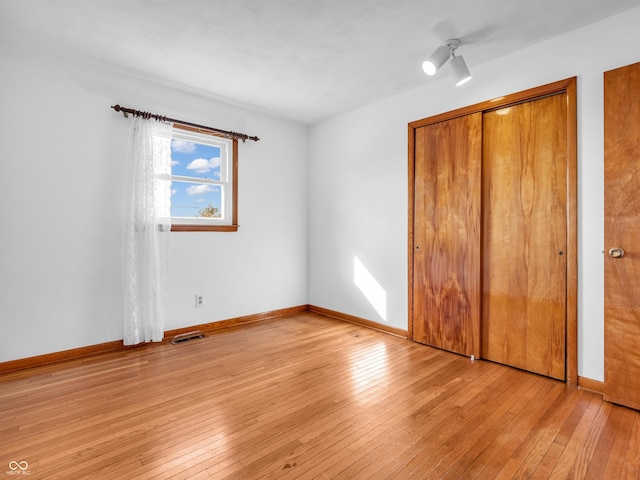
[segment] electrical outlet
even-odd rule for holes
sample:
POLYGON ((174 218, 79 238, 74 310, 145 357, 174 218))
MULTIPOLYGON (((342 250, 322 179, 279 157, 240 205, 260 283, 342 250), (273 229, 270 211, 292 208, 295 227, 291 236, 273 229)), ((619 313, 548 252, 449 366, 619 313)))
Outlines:
POLYGON ((195 306, 198 307, 202 307, 204 304, 204 298, 203 294, 196 294, 195 297, 195 306))

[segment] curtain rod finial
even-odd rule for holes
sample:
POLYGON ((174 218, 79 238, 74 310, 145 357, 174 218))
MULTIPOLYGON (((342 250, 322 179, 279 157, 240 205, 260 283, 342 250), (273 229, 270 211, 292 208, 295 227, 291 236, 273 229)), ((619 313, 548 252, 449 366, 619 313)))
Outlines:
POLYGON ((124 117, 128 119, 128 115, 126 111, 118 104, 115 105, 110 107, 112 108, 117 112, 123 111, 122 112, 124 117))

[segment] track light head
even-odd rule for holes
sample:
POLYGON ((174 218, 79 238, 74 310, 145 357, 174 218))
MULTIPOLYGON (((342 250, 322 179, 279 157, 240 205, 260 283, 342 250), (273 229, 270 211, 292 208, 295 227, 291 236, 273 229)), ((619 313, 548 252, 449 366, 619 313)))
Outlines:
POLYGON ((472 77, 464 60, 462 56, 458 56, 452 55, 451 65, 456 83, 456 86, 460 86, 469 81, 472 77))
POLYGON ((450 58, 451 52, 449 48, 445 45, 441 45, 435 50, 425 62, 423 62, 422 68, 427 75, 433 76, 444 64, 450 58))

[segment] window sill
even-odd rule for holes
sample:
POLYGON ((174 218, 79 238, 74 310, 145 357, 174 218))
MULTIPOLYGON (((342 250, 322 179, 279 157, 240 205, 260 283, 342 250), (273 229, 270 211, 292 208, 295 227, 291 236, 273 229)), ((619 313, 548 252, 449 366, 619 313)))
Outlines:
POLYGON ((199 231, 204 232, 237 232, 239 225, 193 225, 179 224, 177 225, 171 225, 171 232, 195 232, 199 231))

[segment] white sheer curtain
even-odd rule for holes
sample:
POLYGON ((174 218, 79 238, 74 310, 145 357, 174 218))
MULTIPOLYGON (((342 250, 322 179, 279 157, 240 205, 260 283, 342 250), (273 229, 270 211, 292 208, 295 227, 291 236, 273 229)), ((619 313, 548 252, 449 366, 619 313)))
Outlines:
POLYGON ((130 125, 126 168, 129 174, 128 210, 126 218, 123 261, 124 281, 124 345, 131 345, 152 341, 157 342, 163 340, 166 311, 166 302, 168 259, 168 244, 170 232, 171 184, 171 145, 172 125, 154 120, 135 117, 130 125))

